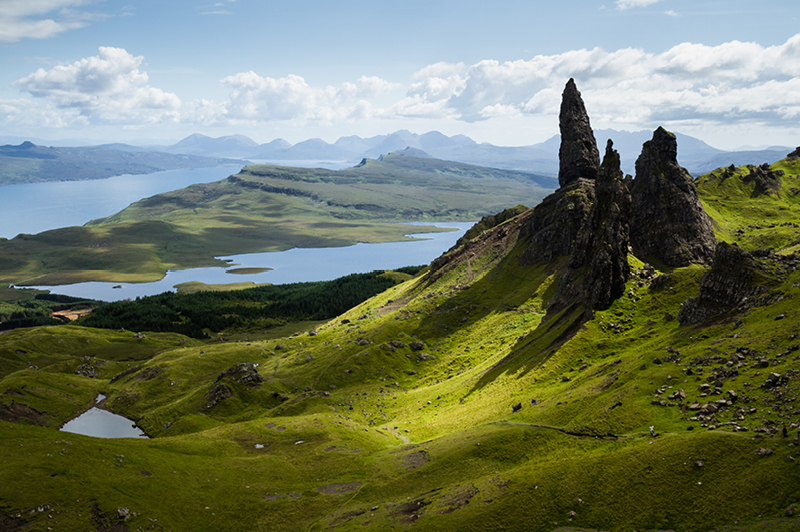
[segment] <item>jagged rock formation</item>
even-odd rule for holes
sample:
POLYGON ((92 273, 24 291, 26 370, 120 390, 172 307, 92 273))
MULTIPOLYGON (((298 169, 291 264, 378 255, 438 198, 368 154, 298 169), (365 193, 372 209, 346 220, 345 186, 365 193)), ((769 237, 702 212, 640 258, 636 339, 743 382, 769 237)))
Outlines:
POLYGON ((569 79, 563 92, 559 118, 561 141, 559 152, 559 184, 562 188, 580 177, 588 179, 596 179, 600 163, 600 158, 595 139, 583 101, 573 79, 569 79))
POLYGON ((630 272, 627 258, 629 242, 628 233, 631 200, 629 192, 623 181, 619 155, 613 148, 613 143, 609 139, 604 159, 593 186, 594 198, 587 216, 582 216, 571 247, 568 268, 559 281, 559 287, 548 308, 548 313, 552 314, 577 303, 582 303, 586 310, 604 310, 623 294, 630 272))
POLYGON ((670 267, 680 267, 692 264, 710 264, 713 258, 716 243, 711 222, 698 198, 696 187, 690 174, 677 163, 677 143, 674 135, 660 127, 654 132, 653 139, 645 143, 641 154, 636 163, 636 176, 631 185, 632 205, 630 236, 634 254, 645 261, 658 262, 670 267))
POLYGON ((798 158, 800 158, 800 147, 797 147, 794 151, 788 154, 787 157, 790 161, 792 161, 798 158))
POLYGON ((754 195, 761 195, 775 193, 780 189, 781 183, 781 178, 785 173, 781 170, 773 171, 767 162, 759 166, 751 165, 746 165, 750 173, 741 179, 745 182, 754 181, 754 195))
POLYGON ((597 310, 607 309, 613 301, 623 295, 630 272, 627 258, 629 243, 629 223, 631 203, 631 195, 623 181, 623 174, 620 168, 620 157, 609 138, 604 158, 595 183, 595 199, 587 223, 582 227, 576 243, 576 248, 570 260, 570 268, 587 267, 583 283, 583 296, 586 307, 597 310))
POLYGON ((595 190, 593 182, 586 179, 578 178, 544 199, 540 204, 535 207, 528 221, 522 228, 520 237, 530 237, 530 243, 519 259, 524 266, 551 262, 558 257, 571 255, 576 238, 595 200, 595 190))
POLYGON ((697 323, 733 310, 773 303, 769 288, 772 283, 772 271, 790 270, 800 265, 800 258, 794 255, 786 256, 776 255, 767 250, 758 250, 751 252, 744 251, 735 244, 728 244, 723 242, 717 246, 712 268, 703 275, 700 284, 699 295, 684 302, 678 314, 678 320, 683 325, 697 323))

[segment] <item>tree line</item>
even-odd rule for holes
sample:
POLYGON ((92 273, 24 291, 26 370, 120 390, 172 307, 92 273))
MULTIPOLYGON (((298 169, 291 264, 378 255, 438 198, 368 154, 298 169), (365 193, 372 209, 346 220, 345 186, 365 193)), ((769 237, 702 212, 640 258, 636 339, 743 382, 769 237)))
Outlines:
MULTIPOLYGON (((80 319, 75 323, 89 327, 159 332, 175 332, 195 338, 207 338, 207 331, 244 330, 266 329, 290 322, 331 319, 400 282, 380 269, 371 273, 353 274, 330 281, 269 285, 234 291, 179 293, 167 292, 157 295, 138 298, 134 301, 122 301, 104 304, 80 319)), ((423 265, 397 269, 393 271, 413 275, 422 270, 423 265)))

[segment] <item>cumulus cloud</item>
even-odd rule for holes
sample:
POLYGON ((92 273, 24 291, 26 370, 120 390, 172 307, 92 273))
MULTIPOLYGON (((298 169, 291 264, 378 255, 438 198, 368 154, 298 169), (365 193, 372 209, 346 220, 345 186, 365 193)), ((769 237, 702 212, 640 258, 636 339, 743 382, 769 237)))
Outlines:
POLYGON ((355 83, 345 82, 338 86, 313 87, 308 84, 302 76, 291 75, 281 78, 264 77, 252 71, 248 71, 229 76, 220 81, 230 90, 227 101, 220 103, 203 100, 193 103, 190 111, 185 115, 188 120, 204 124, 213 124, 227 121, 252 124, 274 121, 317 121, 330 123, 342 120, 367 119, 380 115, 383 111, 375 109, 369 100, 385 92, 395 89, 399 85, 376 77, 361 76, 355 83))
POLYGON ((473 65, 436 63, 419 71, 407 91, 406 98, 395 105, 395 113, 406 116, 454 117, 467 122, 488 120, 500 116, 535 114, 557 114, 564 83, 571 77, 576 79, 593 116, 611 124, 636 124, 642 127, 658 122, 680 121, 690 116, 709 121, 752 120, 781 123, 800 113, 800 33, 781 45, 766 47, 756 43, 733 41, 714 46, 691 43, 682 43, 660 54, 647 53, 638 48, 627 48, 609 52, 600 48, 575 50, 553 55, 540 55, 528 60, 501 62, 486 59, 473 65))
POLYGON ((83 13, 77 13, 69 9, 89 3, 89 0, 3 0, 0 4, 0 42, 16 42, 25 38, 33 38, 42 39, 49 38, 72 29, 76 29, 86 26, 89 16, 83 13), (59 20, 41 17, 55 11, 59 11, 59 20))
POLYGON ((35 72, 14 82, 14 86, 48 102, 58 109, 72 111, 92 123, 116 123, 133 124, 154 123, 178 119, 181 102, 177 96, 149 86, 147 73, 139 70, 144 57, 134 56, 122 48, 100 47, 98 55, 82 59, 71 64, 57 66, 49 70, 39 69, 35 72))
POLYGON ((194 126, 253 126, 273 122, 326 125, 378 119, 401 120, 446 120, 477 124, 507 124, 519 119, 556 124, 564 85, 570 77, 577 81, 595 126, 623 129, 692 124, 750 124, 795 128, 800 114, 800 33, 779 45, 766 47, 754 42, 733 41, 714 46, 685 42, 658 54, 631 47, 610 51, 601 48, 583 49, 513 61, 482 60, 473 64, 437 62, 418 70, 404 86, 372 75, 335 85, 313 85, 297 74, 274 78, 251 71, 235 73, 220 80, 228 95, 221 100, 200 99, 183 105, 176 95, 148 85, 148 74, 141 69, 143 59, 118 48, 101 48, 98 55, 47 70, 41 69, 13 83, 34 99, 0 101, 0 118, 15 124, 30 118, 42 124, 118 124, 132 126, 176 120, 194 126))
POLYGON ((617 9, 622 10, 638 7, 643 7, 654 4, 659 2, 661 0, 617 0, 616 3, 617 9))

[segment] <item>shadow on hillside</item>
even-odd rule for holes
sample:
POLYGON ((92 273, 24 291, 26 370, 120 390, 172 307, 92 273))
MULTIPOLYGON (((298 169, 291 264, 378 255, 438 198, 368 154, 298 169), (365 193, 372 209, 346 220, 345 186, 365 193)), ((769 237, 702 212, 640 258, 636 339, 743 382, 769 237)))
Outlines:
MULTIPOLYGON (((558 281, 548 283, 552 276, 559 276, 565 264, 561 261, 533 266, 520 266, 519 259, 521 250, 525 249, 525 242, 519 242, 514 251, 508 254, 483 277, 471 284, 473 273, 469 267, 460 275, 456 285, 451 285, 452 295, 427 318, 416 332, 417 336, 427 338, 431 343, 451 337, 459 330, 465 330, 495 313, 526 313, 545 310, 522 306, 538 295, 545 302, 549 301, 557 290, 558 281)), ((563 344, 578 332, 583 322, 585 312, 582 303, 576 303, 546 318, 536 327, 518 338, 508 354, 487 371, 467 394, 467 397, 492 382, 504 373, 521 371, 525 374, 543 363, 563 344)))

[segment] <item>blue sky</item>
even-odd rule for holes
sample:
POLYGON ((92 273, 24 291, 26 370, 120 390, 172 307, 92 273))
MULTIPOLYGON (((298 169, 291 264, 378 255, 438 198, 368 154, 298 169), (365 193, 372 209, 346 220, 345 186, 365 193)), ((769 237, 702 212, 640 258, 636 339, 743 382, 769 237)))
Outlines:
POLYGON ((632 130, 666 128, 699 137, 717 147, 730 149, 745 145, 800 145, 800 13, 795 0, 727 1, 679 0, 566 0, 562 2, 445 0, 369 1, 302 0, 287 2, 247 0, 196 1, 0 0, 0 136, 35 137, 61 143, 72 141, 174 142, 196 131, 213 137, 239 133, 264 143, 280 137, 294 143, 314 136, 332 142, 341 136, 386 134, 402 128, 418 133, 434 130, 501 145, 524 145, 543 141, 558 132, 558 107, 564 84, 573 76, 583 95, 594 128, 632 130))

